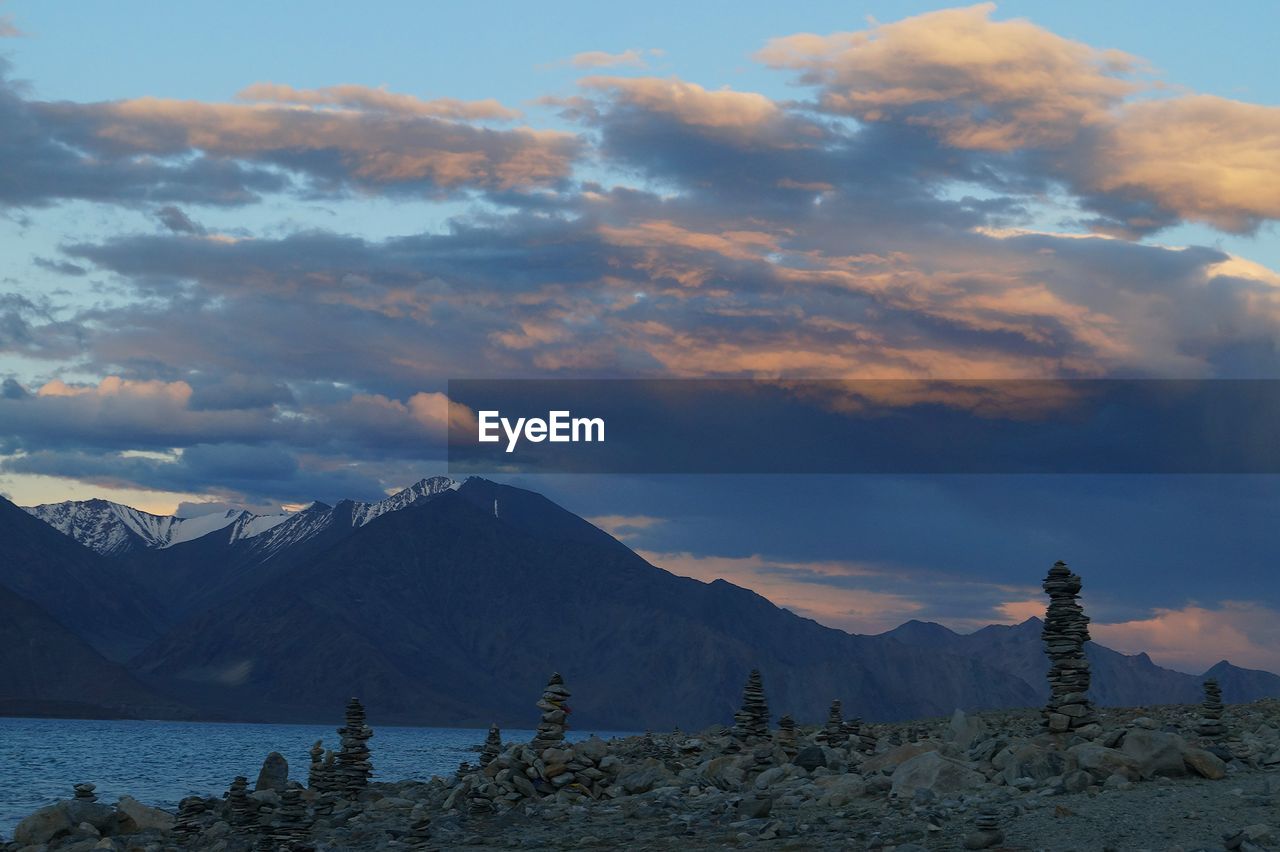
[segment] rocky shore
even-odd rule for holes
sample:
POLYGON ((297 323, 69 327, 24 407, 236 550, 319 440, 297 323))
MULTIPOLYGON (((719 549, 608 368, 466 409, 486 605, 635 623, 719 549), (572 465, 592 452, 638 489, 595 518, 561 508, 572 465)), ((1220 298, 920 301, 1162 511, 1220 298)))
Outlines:
POLYGON ((495 725, 478 749, 478 765, 462 764, 452 776, 425 781, 371 782, 377 742, 359 700, 349 702, 335 752, 318 742, 297 760, 307 770, 292 778, 285 755, 268 754, 251 790, 246 776, 236 777, 221 797, 187 797, 173 814, 126 797, 114 804, 98 802, 92 782, 76 784, 70 796, 22 820, 3 852, 331 850, 558 849, 687 849, 740 848, 881 850, 1244 850, 1280 849, 1280 782, 1280 700, 1224 707, 1217 683, 1206 682, 1204 704, 1118 709, 1095 709, 1085 696, 1090 678, 1080 649, 1088 622, 1075 602, 1080 580, 1058 563, 1045 582, 1053 604, 1044 640, 1054 664, 1051 703, 1041 710, 1001 711, 892 724, 846 719, 837 700, 824 724, 801 725, 785 714, 773 725, 765 682, 751 671, 732 724, 691 734, 680 732, 568 742, 571 691, 558 673, 534 702, 540 722, 532 742, 506 742, 495 725))

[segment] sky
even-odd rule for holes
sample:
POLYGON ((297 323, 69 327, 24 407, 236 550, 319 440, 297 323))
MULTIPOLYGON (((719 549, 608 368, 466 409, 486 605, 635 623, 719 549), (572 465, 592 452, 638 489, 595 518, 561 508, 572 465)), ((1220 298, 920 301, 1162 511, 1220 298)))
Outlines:
MULTIPOLYGON (((833 3, 459 4, 369 3, 357 17, 338 4, 56 4, 0 2, 0 491, 22 505, 102 496, 161 513, 227 503, 266 508, 380 495, 442 469, 448 378, 1280 378, 1280 87, 1272 56, 1280 6, 1242 1, 1212 12, 1194 3, 833 3)), ((660 566, 706 579, 722 576, 831 625, 873 633, 915 616, 965 629, 1037 613, 1044 570, 1061 557, 1082 573, 1098 639, 1190 671, 1222 659, 1280 671, 1280 587, 1269 574, 1278 483, 1269 476, 579 477, 512 477, 605 526, 660 566)))

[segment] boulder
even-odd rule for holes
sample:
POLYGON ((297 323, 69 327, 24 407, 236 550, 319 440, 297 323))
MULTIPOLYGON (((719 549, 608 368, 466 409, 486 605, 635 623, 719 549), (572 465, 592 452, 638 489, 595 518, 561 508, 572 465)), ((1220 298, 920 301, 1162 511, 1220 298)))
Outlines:
POLYGON ((47 843, 55 837, 71 830, 76 824, 71 821, 67 814, 64 801, 59 803, 41 808, 25 818, 15 827, 13 841, 20 846, 36 846, 47 843))
POLYGON ((1159 776, 1173 777, 1185 776, 1188 772, 1184 756, 1186 749, 1186 742, 1179 735, 1135 727, 1127 733, 1120 750, 1136 760, 1141 777, 1148 779, 1159 776))
POLYGON ((649 758, 640 763, 626 767, 618 776, 617 783, 627 794, 635 794, 647 792, 657 787, 667 785, 673 781, 674 777, 660 761, 649 758))
POLYGON ((1226 765, 1220 758, 1208 751, 1200 748, 1188 747, 1183 754, 1184 761, 1187 767, 1203 777, 1212 780, 1220 780, 1226 776, 1226 765))
POLYGON ((949 795, 982 787, 986 780, 982 774, 973 770, 962 762, 944 757, 936 752, 928 752, 916 756, 898 766, 891 778, 891 792, 900 797, 911 797, 919 790, 924 789, 938 795, 949 795))
POLYGON ((737 805, 736 814, 738 819, 758 819, 768 817, 771 811, 773 803, 772 797, 763 795, 750 795, 743 798, 737 805))
POLYGON ((710 783, 722 790, 729 790, 739 788, 744 781, 745 773, 735 756, 730 755, 714 758, 703 767, 703 774, 710 783))
POLYGON ((1052 749, 1042 747, 1033 743, 1024 743, 1012 748, 1002 759, 1002 775, 1007 785, 1013 786, 1015 781, 1020 778, 1030 778, 1038 782, 1063 774, 1067 767, 1067 759, 1065 754, 1052 749))
POLYGON ((986 728, 979 719, 968 717, 961 709, 956 709, 951 718, 945 737, 946 741, 953 743, 962 750, 966 751, 986 738, 986 728))
POLYGON ((1067 753, 1075 762, 1079 769, 1089 772, 1094 778, 1103 781, 1114 775, 1119 775, 1130 781, 1138 780, 1141 776, 1139 765, 1136 759, 1116 749, 1105 747, 1095 743, 1083 743, 1069 748, 1067 753))
POLYGON ((843 807, 866 792, 866 783, 858 774, 842 774, 817 779, 815 785, 819 791, 819 804, 825 807, 839 808, 843 807))
POLYGON ((165 831, 171 830, 175 822, 175 816, 163 810, 145 805, 130 796, 122 796, 116 808, 127 821, 122 827, 122 833, 134 833, 138 831, 156 830, 165 831))
POLYGON ((864 762, 860 767, 863 774, 895 769, 903 763, 919 755, 937 750, 937 744, 925 742, 923 743, 909 743, 896 747, 885 753, 873 756, 864 762))
POLYGON ((821 747, 817 746, 809 746, 799 751, 793 761, 794 764, 810 772, 818 768, 826 766, 826 757, 821 747))
POLYGON ((284 756, 278 752, 273 751, 265 759, 254 787, 254 791, 269 790, 283 791, 286 787, 288 779, 288 763, 284 756))

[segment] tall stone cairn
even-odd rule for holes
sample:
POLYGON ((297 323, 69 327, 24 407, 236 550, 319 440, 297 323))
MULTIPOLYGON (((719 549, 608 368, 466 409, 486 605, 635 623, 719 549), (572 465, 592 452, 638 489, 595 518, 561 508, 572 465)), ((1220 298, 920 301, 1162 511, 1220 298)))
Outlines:
POLYGON ((566 703, 571 694, 565 686, 562 676, 557 672, 552 674, 547 686, 536 706, 541 712, 540 722, 531 744, 536 749, 540 751, 549 748, 557 748, 563 745, 567 723, 567 717, 571 710, 566 703))
POLYGON ((752 669, 743 690, 743 700, 741 708, 735 715, 734 737, 742 742, 758 742, 769 738, 769 712, 763 688, 761 676, 758 670, 752 669))
POLYGON ((202 797, 193 795, 183 798, 179 804, 174 826, 172 830, 174 834, 182 838, 190 839, 200 834, 203 829, 203 822, 204 816, 208 809, 207 803, 202 797))
POLYGON ((1202 706, 1202 717, 1199 723, 1197 731, 1200 736, 1210 740, 1217 741, 1221 739, 1225 733, 1225 727, 1222 721, 1224 710, 1221 687, 1215 678, 1205 679, 1203 684, 1204 698, 1202 706))
POLYGON ((353 697, 347 705, 345 716, 345 725, 337 730, 341 744, 336 760, 335 777, 332 782, 333 790, 342 794, 345 798, 355 800, 367 787, 372 771, 368 741, 373 735, 373 731, 366 723, 365 711, 360 701, 353 697))
POLYGON ((247 830, 256 825, 256 817, 254 805, 248 794, 248 781, 246 776, 237 776, 231 784, 226 797, 229 805, 230 813, 230 823, 233 828, 247 830))
POLYGON ((1096 723, 1097 719, 1087 694, 1090 683, 1090 670, 1083 645, 1090 639, 1088 628, 1089 620, 1077 600, 1082 585, 1080 577, 1069 570, 1065 563, 1058 561, 1049 571, 1042 585, 1050 599, 1042 634, 1051 666, 1048 676, 1051 696, 1044 710, 1044 723, 1049 731, 1063 733, 1096 723))
POLYGON ((482 769, 486 767, 501 754, 502 748, 502 742, 500 728, 495 724, 491 724, 480 753, 479 764, 482 769))
POLYGON ((847 741, 847 734, 844 727, 841 701, 838 699, 833 701, 830 707, 827 723, 824 728, 819 734, 818 738, 828 746, 834 748, 843 747, 847 741))

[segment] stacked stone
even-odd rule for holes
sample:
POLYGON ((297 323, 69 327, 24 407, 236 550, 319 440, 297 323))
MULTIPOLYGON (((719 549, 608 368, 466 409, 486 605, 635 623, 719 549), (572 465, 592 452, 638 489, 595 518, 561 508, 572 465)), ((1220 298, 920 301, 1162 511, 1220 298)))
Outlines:
POLYGON ((332 781, 332 789, 342 794, 345 798, 355 800, 367 787, 372 771, 368 741, 373 735, 373 731, 366 723, 365 711, 359 700, 353 697, 346 708, 345 725, 337 730, 341 740, 340 750, 336 758, 335 777, 332 781))
POLYGON ((324 792, 326 787, 325 768, 324 760, 325 752, 323 741, 318 739, 313 745, 309 752, 310 759, 307 788, 317 792, 324 792))
POLYGON ((281 804, 276 811, 269 830, 265 834, 275 845, 276 849, 296 849, 302 846, 310 832, 307 820, 307 809, 302 797, 302 790, 294 785, 281 792, 281 804))
POLYGON ((995 810, 985 810, 978 813, 974 820, 974 830, 965 836, 963 843, 965 849, 972 850, 985 849, 1002 843, 1004 839, 1004 834, 1000 827, 1000 816, 995 810))
POLYGON ((1042 634, 1051 663, 1048 678, 1051 696, 1044 710, 1044 723, 1051 732, 1067 732, 1095 724, 1097 720, 1087 693, 1090 685, 1090 670, 1083 646, 1090 638, 1088 627, 1089 620, 1077 600, 1082 585, 1080 577, 1069 570, 1066 564, 1059 560, 1049 571, 1042 586, 1050 598, 1042 634))
POLYGON ((502 743, 500 730, 496 724, 491 724, 480 754, 479 764, 482 769, 489 765, 502 752, 502 743))
POLYGON ((186 838, 193 838, 201 832, 203 827, 203 817, 208 809, 207 803, 201 796, 188 796, 180 801, 173 830, 173 834, 186 838))
POLYGON ((797 726, 793 718, 789 715, 783 715, 779 720, 779 726, 776 738, 777 745, 789 756, 794 755, 798 750, 798 739, 797 726))
POLYGON ((534 738, 531 744, 535 749, 557 748, 563 745, 567 726, 567 716, 571 711, 566 702, 571 694, 566 688, 562 676, 557 672, 552 674, 547 686, 536 706, 541 711, 541 718, 534 738))
POLYGON ((405 838, 406 845, 411 849, 420 850, 427 850, 431 845, 430 825, 432 820, 423 812, 414 811, 419 814, 409 825, 408 832, 405 838))
POLYGON ((246 776, 237 776, 231 784, 226 797, 230 808, 230 823, 234 828, 247 829, 255 824, 255 811, 253 804, 248 795, 248 782, 246 776))
POLYGON ((847 742, 847 736, 844 727, 841 701, 837 699, 833 701, 830 707, 827 723, 823 730, 818 734, 818 739, 830 747, 835 748, 843 747, 847 742))
POLYGON ((74 798, 79 801, 94 802, 97 800, 96 789, 96 785, 92 783, 82 783, 74 785, 74 798))
POLYGON ((758 742, 769 738, 768 722, 770 717, 763 689, 761 676, 758 670, 752 669, 743 690, 743 702, 741 708, 735 715, 734 737, 741 742, 758 742))
POLYGON ((878 742, 875 736, 862 727, 862 719, 856 718, 844 725, 844 729, 851 746, 863 754, 870 754, 875 752, 878 742))
POLYGON ((1204 700, 1202 707, 1202 717, 1198 726, 1198 734, 1202 737, 1216 741, 1221 739, 1225 733, 1225 727, 1222 722, 1224 707, 1222 700, 1222 691, 1216 679, 1209 678, 1203 682, 1204 700))

